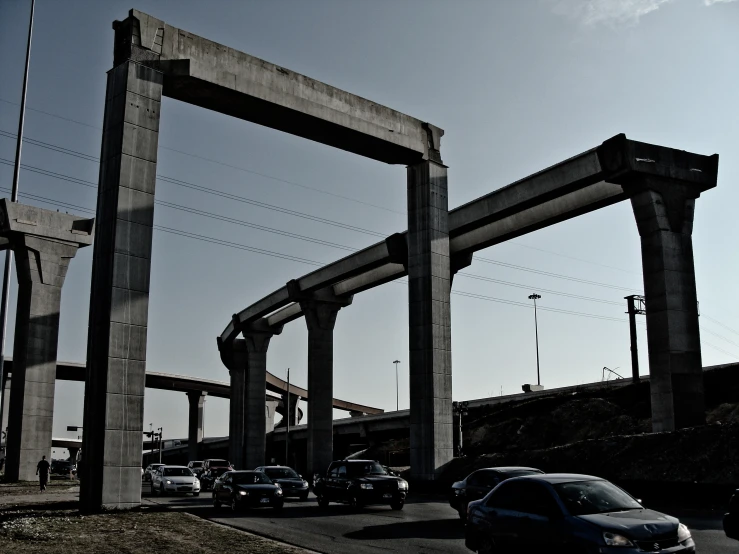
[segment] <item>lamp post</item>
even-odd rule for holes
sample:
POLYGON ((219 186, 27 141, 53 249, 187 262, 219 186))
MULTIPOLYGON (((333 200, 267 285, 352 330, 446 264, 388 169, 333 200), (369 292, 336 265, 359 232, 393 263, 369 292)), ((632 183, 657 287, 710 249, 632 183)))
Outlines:
POLYGON ((539 361, 538 338, 538 326, 537 315, 536 300, 541 298, 541 296, 535 293, 528 296, 529 299, 533 300, 534 304, 535 314, 535 325, 536 347, 537 369, 537 385, 540 385, 540 374, 539 361))
POLYGON ((290 421, 290 368, 287 368, 287 383, 286 406, 286 423, 285 446, 285 465, 289 467, 289 443, 290 421))
POLYGON ((159 435, 159 463, 162 463, 162 448, 163 444, 162 440, 163 434, 163 429, 161 426, 159 429, 158 427, 159 435))
POLYGON ((396 411, 399 411, 399 403, 398 382, 398 365, 400 362, 399 360, 395 360, 393 363, 395 364, 396 374, 396 411))

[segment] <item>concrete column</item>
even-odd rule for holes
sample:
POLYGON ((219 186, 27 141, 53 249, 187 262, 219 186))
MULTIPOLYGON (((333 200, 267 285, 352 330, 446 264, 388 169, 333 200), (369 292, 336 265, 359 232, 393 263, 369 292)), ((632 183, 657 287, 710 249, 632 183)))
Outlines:
POLYGON ((265 463, 266 449, 266 435, 265 431, 267 423, 265 403, 266 393, 266 366, 268 346, 273 333, 267 332, 245 331, 243 333, 247 351, 247 359, 244 396, 240 400, 245 404, 244 417, 244 432, 242 436, 242 446, 244 453, 244 466, 236 469, 253 469, 265 463))
POLYGON ((6 444, 6 433, 8 425, 11 379, 5 371, 4 376, 4 385, 2 391, 3 396, 2 409, 2 413, 0 416, 0 442, 4 448, 6 444))
POLYGON ((69 455, 70 455, 70 459, 73 463, 77 461, 77 457, 80 449, 79 447, 68 447, 69 455))
POLYGON ((247 355, 245 339, 236 339, 229 345, 219 345, 221 357, 224 364, 229 369, 230 381, 229 422, 229 460, 235 469, 244 469, 244 453, 243 442, 246 405, 244 401, 246 393, 247 355))
POLYGON ((653 432, 669 431, 705 423, 705 411, 698 311, 692 244, 693 215, 698 188, 678 182, 647 180, 641 184, 641 190, 632 196, 631 201, 641 239, 643 273, 645 295, 653 432))
MULTIPOLYGON (((452 424, 451 324, 450 309, 451 271, 448 230, 447 168, 438 161, 429 160, 408 167, 408 271, 409 293, 410 452, 411 474, 414 480, 435 481, 438 471, 453 458, 452 424)), ((437 148, 439 139, 434 135, 437 148)))
POLYGON ((190 461, 196 460, 200 460, 200 449, 204 436, 203 430, 204 412, 204 404, 207 393, 198 391, 186 392, 188 399, 189 408, 188 425, 188 456, 190 461))
POLYGON ((279 428, 287 425, 287 408, 289 404, 290 424, 291 427, 299 425, 301 418, 301 413, 299 410, 299 402, 301 399, 300 395, 290 394, 286 392, 282 392, 282 401, 281 406, 278 407, 277 411, 281 414, 283 418, 278 425, 279 428))
POLYGON ((44 456, 51 460, 52 431, 61 292, 69 262, 76 254, 78 246, 40 237, 20 234, 11 239, 11 245, 16 256, 16 270, 19 284, 13 354, 13 364, 5 473, 8 480, 35 480, 36 463, 44 456))
POLYGON ((137 507, 140 503, 140 468, 142 461, 143 403, 145 387, 145 371, 149 289, 158 137, 163 75, 130 59, 132 50, 141 39, 131 26, 119 25, 116 32, 115 68, 108 72, 97 209, 97 221, 92 274, 84 416, 83 455, 80 506, 83 512, 137 507))
POLYGON ((333 332, 338 312, 343 305, 337 302, 312 300, 300 301, 308 330, 308 418, 307 463, 308 475, 325 472, 333 459, 333 332))

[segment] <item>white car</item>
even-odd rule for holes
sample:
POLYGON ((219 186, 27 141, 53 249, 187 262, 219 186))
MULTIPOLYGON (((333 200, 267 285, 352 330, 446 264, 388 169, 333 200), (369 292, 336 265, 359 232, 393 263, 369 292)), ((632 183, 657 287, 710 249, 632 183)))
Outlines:
POLYGON ((174 466, 166 465, 157 468, 153 474, 152 479, 152 493, 163 495, 169 493, 191 493, 195 496, 199 496, 200 492, 200 482, 190 469, 184 466, 174 466))

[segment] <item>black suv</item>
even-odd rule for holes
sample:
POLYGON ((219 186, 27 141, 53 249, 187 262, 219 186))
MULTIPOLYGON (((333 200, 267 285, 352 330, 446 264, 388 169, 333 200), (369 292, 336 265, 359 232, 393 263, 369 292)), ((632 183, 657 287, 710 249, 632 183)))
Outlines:
POLYGON ((314 490, 319 506, 324 507, 328 505, 330 501, 348 503, 355 507, 372 504, 389 504, 395 511, 403 508, 408 491, 408 483, 400 477, 391 475, 376 461, 368 460, 342 460, 331 463, 325 476, 318 479, 314 490))

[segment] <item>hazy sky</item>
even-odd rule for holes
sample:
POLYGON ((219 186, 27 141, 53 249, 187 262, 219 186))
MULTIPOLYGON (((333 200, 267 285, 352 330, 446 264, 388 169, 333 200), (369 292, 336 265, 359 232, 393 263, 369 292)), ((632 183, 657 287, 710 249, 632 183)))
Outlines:
MULTIPOLYGON (((94 210, 98 163, 31 144, 38 140, 95 158, 99 157, 106 73, 112 66, 113 20, 125 18, 132 6, 179 27, 381 103, 443 128, 442 156, 449 169, 450 209, 590 148, 623 131, 630 138, 704 154, 720 153, 719 185, 698 199, 693 237, 700 304, 704 366, 739 360, 739 304, 733 291, 739 264, 736 252, 739 167, 739 2, 702 0, 336 1, 79 1, 37 0, 23 163, 44 172, 21 171, 20 191, 94 210)), ((357 232, 161 181, 154 224, 216 239, 217 244, 161 231, 155 232, 149 314, 148 369, 228 381, 214 341, 233 313, 315 267, 299 259, 325 264, 407 227, 405 168, 387 165, 169 99, 163 99, 158 174, 365 230, 357 232), (247 227, 241 221, 336 244, 330 246, 247 227), (291 257, 287 259, 226 246, 220 240, 291 257), (227 221, 174 208, 171 204, 231 218, 227 221)), ((622 203, 477 253, 480 259, 455 278, 453 291, 482 295, 485 299, 452 294, 454 399, 467 399, 520 392, 522 383, 536 382, 533 311, 526 296, 540 292, 539 328, 542 384, 552 387, 600 380, 603 365, 630 374, 629 336, 623 296, 642 291, 639 239, 629 203, 622 203), (548 307, 582 315, 546 311, 548 307)), ((400 408, 408 408, 407 288, 395 282, 361 294, 339 314, 335 331, 335 396, 387 409, 395 409, 394 359, 400 359, 400 408)), ((2 0, 0 14, 0 187, 10 188, 16 132, 30 0, 2 0)), ((63 292, 59 360, 85 360, 92 248, 86 248, 72 261, 63 292)), ((303 319, 291 323, 270 343, 268 370, 281 377, 289 366, 294 383, 306 385, 307 331, 303 319)), ((187 402, 184 394, 147 390, 144 422, 165 427, 165 436, 186 436, 187 402)), ((83 384, 58 382, 53 435, 66 437, 65 425, 82 424, 83 384)), ((227 401, 210 398, 206 403, 206 435, 225 435, 228 427, 227 401)), ((11 355, 17 281, 13 277, 7 353, 11 355)), ((639 327, 641 369, 648 372, 645 326, 639 327)), ((54 207, 22 196, 22 202, 54 207)))

